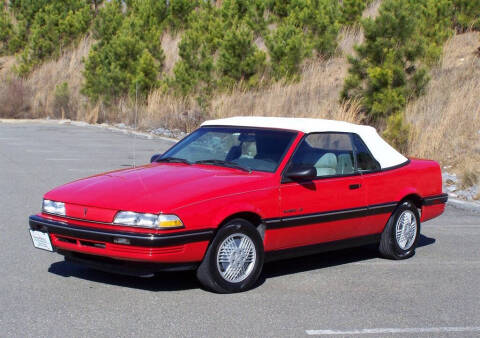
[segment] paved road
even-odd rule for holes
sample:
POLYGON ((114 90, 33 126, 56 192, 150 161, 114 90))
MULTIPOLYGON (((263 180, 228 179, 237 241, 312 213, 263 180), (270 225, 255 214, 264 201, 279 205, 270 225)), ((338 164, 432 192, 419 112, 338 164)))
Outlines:
MULTIPOLYGON (((467 213, 448 206, 444 216, 423 225, 423 236, 416 255, 408 261, 395 262, 381 259, 372 247, 348 250, 270 264, 266 266, 260 285, 250 292, 232 295, 216 295, 200 289, 192 273, 166 273, 153 278, 134 278, 98 272, 63 262, 62 256, 33 249, 27 230, 27 217, 40 209, 42 194, 57 185, 95 173, 130 165, 132 161, 132 136, 92 127, 38 123, 0 124, 0 332, 0 336, 164 336, 305 336, 308 330, 340 330, 341 335, 361 334, 351 330, 374 329, 372 336, 400 336, 393 329, 401 329, 406 336, 480 336, 480 215, 467 213)), ((152 153, 163 151, 170 145, 166 140, 136 138, 137 163, 146 163, 152 153)))

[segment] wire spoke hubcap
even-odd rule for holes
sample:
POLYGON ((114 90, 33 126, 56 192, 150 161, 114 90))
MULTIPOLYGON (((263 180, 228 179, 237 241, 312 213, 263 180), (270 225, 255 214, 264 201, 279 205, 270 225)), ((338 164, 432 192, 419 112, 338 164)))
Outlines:
POLYGON ((408 210, 404 210, 400 215, 398 219, 396 224, 395 235, 398 246, 403 250, 407 250, 411 248, 415 240, 417 233, 417 221, 415 216, 412 211, 408 210))
POLYGON ((229 236, 221 243, 217 255, 217 268, 223 278, 227 281, 233 283, 241 282, 249 276, 254 267, 256 259, 256 251, 254 243, 246 234, 237 233, 229 236))

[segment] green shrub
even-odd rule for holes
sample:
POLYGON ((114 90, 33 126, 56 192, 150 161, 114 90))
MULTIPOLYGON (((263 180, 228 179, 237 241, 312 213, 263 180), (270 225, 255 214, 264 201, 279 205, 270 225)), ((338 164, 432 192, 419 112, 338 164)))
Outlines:
POLYGON ((85 0, 66 0, 59 2, 56 1, 46 5, 37 12, 34 18, 30 31, 27 44, 21 56, 21 61, 17 70, 21 75, 25 75, 36 65, 48 57, 56 56, 60 53, 61 49, 69 44, 88 30, 93 14, 89 2, 85 0))
POLYGON ((83 92, 93 100, 96 101, 101 97, 107 102, 114 98, 130 92, 135 94, 136 84, 138 84, 140 95, 144 95, 144 91, 150 89, 154 84, 151 80, 150 76, 142 77, 142 74, 149 73, 156 78, 158 71, 157 65, 152 66, 150 59, 151 55, 145 45, 145 43, 139 42, 135 37, 128 34, 128 31, 123 31, 113 37, 109 44, 102 46, 94 46, 90 52, 85 64, 84 76, 85 80, 83 92), (141 66, 139 64, 143 58, 141 66), (150 70, 146 69, 150 65, 150 70))
POLYGON ((256 33, 265 32, 267 23, 264 16, 266 8, 266 4, 264 0, 246 0, 242 1, 234 0, 225 0, 222 2, 221 13, 223 21, 228 29, 234 29, 238 22, 242 22, 249 26, 251 30, 252 30, 256 33))
POLYGON ((94 21, 93 31, 93 35, 95 39, 99 41, 99 44, 105 44, 109 42, 120 28, 122 24, 124 19, 124 15, 122 11, 122 5, 121 1, 115 0, 106 3, 104 7, 99 10, 94 21))
POLYGON ((169 0, 170 4, 168 8, 168 13, 169 23, 172 28, 176 30, 180 29, 185 27, 187 22, 188 17, 193 10, 198 6, 199 2, 198 0, 169 0))
POLYGON ((54 116, 58 118, 74 118, 74 116, 71 116, 70 105, 70 94, 68 86, 68 83, 64 82, 56 86, 54 94, 54 102, 53 106, 54 110, 54 116))
POLYGON ((436 49, 450 34, 448 18, 449 12, 448 0, 423 0, 419 1, 385 0, 380 7, 379 14, 375 19, 367 19, 362 22, 365 34, 365 42, 356 48, 357 56, 349 59, 351 66, 342 91, 342 99, 356 97, 362 100, 364 109, 369 119, 374 121, 398 113, 403 110, 409 98, 421 95, 428 81, 428 71, 422 64, 431 62, 440 55, 436 49))
MULTIPOLYGON (((224 83, 227 87, 232 85, 241 80, 248 83, 252 76, 263 70, 265 65, 266 56, 264 52, 260 51, 253 42, 253 31, 245 24, 236 28, 229 30, 222 41, 219 49, 218 68, 221 74, 224 78, 224 83)), ((255 84, 251 82, 250 84, 255 84)))
POLYGON ((308 56, 311 52, 311 47, 305 39, 303 32, 301 29, 292 24, 285 24, 280 26, 268 37, 266 42, 271 58, 271 66, 275 77, 278 79, 283 77, 291 79, 298 76, 299 67, 307 55, 308 56))
POLYGON ((34 20, 36 14, 43 8, 47 5, 53 1, 49 0, 9 0, 9 6, 12 10, 16 18, 20 20, 25 20, 28 26, 30 26, 34 20))
POLYGON ((342 0, 342 3, 340 9, 339 22, 341 25, 348 26, 356 24, 359 20, 369 1, 367 0, 342 0))
POLYGON ((149 91, 158 86, 158 76, 164 60, 164 55, 161 46, 161 34, 166 24, 167 12, 166 2, 153 0, 132 0, 127 2, 128 6, 126 13, 122 10, 122 4, 118 2, 111 2, 100 10, 94 26, 94 32, 100 40, 93 47, 85 61, 85 67, 84 74, 85 80, 82 92, 94 101, 101 99, 108 103, 115 98, 127 94, 134 96, 138 93, 139 97, 145 98, 149 91))
POLYGON ((186 96, 192 93, 196 93, 203 101, 208 97, 215 86, 216 80, 214 77, 214 61, 213 56, 219 47, 224 35, 224 23, 219 9, 209 3, 203 3, 197 11, 192 12, 188 19, 188 25, 189 29, 185 31, 179 44, 179 53, 180 59, 176 64, 174 68, 174 77, 170 82, 170 86, 175 92, 181 96, 186 96))
POLYGON ((335 51, 337 44, 337 37, 339 29, 338 19, 340 14, 339 9, 338 2, 329 0, 292 0, 288 7, 289 14, 285 21, 299 28, 305 33, 305 37, 318 53, 327 56, 331 56, 335 51))
POLYGON ((476 30, 480 30, 480 0, 453 0, 454 10, 455 15, 454 20, 454 25, 458 32, 464 32, 470 29, 476 30))
POLYGON ((14 53, 22 49, 27 45, 29 32, 36 14, 51 1, 45 0, 32 1, 30 0, 9 0, 9 8, 15 16, 16 22, 13 28, 13 33, 9 42, 8 48, 10 53, 14 53))
POLYGON ((172 87, 177 90, 181 96, 186 96, 195 91, 208 95, 213 87, 214 80, 212 77, 212 72, 214 68, 214 64, 212 54, 209 50, 207 43, 203 40, 203 36, 199 33, 192 30, 185 33, 179 45, 179 54, 181 58, 175 65, 174 70, 175 79, 172 82, 172 87))
POLYGON ((280 0, 272 0, 271 5, 270 3, 269 9, 276 15, 281 18, 284 18, 288 16, 289 10, 289 5, 290 1, 280 0))
POLYGON ((406 153, 408 150, 408 144, 410 129, 409 125, 405 122, 403 117, 403 113, 399 112, 388 117, 387 122, 387 126, 382 136, 394 147, 401 152, 406 153))
POLYGON ((8 48, 8 43, 13 34, 13 26, 8 15, 7 11, 3 8, 1 8, 0 11, 0 55, 4 53, 8 48))
POLYGON ((425 53, 424 60, 427 65, 435 64, 440 58, 444 42, 453 34, 452 23, 452 19, 454 14, 454 10, 452 4, 452 0, 422 0, 418 2, 418 7, 420 11, 419 30, 420 34, 425 40, 425 53))
POLYGON ((147 49, 144 49, 137 64, 137 66, 134 80, 131 85, 130 91, 132 95, 139 93, 144 96, 151 90, 156 87, 158 83, 157 78, 159 70, 159 66, 154 58, 147 49))

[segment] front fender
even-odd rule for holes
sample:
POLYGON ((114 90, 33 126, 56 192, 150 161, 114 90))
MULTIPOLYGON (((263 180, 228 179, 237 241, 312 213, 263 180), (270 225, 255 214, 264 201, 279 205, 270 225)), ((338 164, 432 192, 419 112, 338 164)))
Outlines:
POLYGON ((257 214, 260 218, 270 218, 277 217, 279 210, 278 188, 268 188, 266 189, 261 189, 251 192, 221 197, 187 206, 177 209, 175 214, 182 219, 186 227, 190 229, 215 228, 219 226, 225 219, 235 214, 246 212, 257 214))
POLYGON ((252 213, 258 215, 261 219, 264 218, 264 212, 259 208, 250 203, 234 203, 227 206, 218 210, 212 220, 215 225, 219 225, 226 219, 236 214, 241 213, 252 213))

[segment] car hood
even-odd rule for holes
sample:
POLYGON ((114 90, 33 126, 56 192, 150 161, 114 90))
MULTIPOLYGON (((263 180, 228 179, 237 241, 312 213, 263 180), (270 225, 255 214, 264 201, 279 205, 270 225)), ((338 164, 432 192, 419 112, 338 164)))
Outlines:
POLYGON ((235 169, 206 165, 191 165, 171 163, 154 163, 141 167, 110 172, 78 180, 56 188, 45 194, 44 198, 72 204, 108 209, 155 213, 169 212, 187 205, 209 199, 268 187, 270 180, 266 179, 273 176, 272 174, 257 172, 250 173, 235 169))

